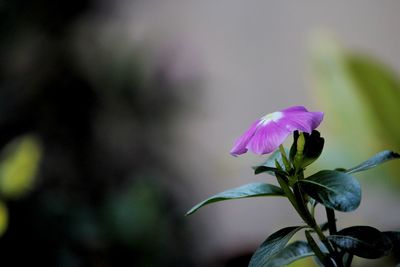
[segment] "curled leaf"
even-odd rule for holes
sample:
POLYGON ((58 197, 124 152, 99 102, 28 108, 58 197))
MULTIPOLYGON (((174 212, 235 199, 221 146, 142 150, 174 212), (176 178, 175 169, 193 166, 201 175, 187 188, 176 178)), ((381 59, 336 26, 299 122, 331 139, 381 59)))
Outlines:
POLYGON ((400 159, 400 154, 397 153, 389 150, 385 150, 385 151, 380 152, 375 155, 367 160, 356 166, 345 171, 349 174, 353 173, 367 170, 373 168, 390 160, 396 159, 400 159))
POLYGON ((372 259, 378 258, 389 255, 392 249, 392 243, 389 237, 388 238, 385 234, 374 228, 369 226, 354 226, 343 229, 336 234, 328 237, 329 240, 338 247, 349 253, 356 255, 360 257, 372 259))
POLYGON ((250 261, 249 266, 250 267, 269 266, 265 264, 277 253, 281 251, 297 231, 299 231, 306 226, 291 226, 293 227, 288 227, 281 229, 274 233, 265 240, 256 251, 253 255, 250 261))
POLYGON ((298 181, 301 189, 318 202, 327 207, 333 209, 340 211, 347 212, 355 210, 359 206, 361 199, 361 188, 359 182, 350 175, 337 171, 325 170, 317 173, 305 179, 298 181))

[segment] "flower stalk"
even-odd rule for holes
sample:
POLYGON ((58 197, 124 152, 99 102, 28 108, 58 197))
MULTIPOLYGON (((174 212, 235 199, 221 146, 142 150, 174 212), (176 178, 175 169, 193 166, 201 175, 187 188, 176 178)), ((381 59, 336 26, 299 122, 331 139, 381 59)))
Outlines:
MULTIPOLYGON (((314 211, 310 211, 307 206, 308 202, 306 195, 302 191, 297 181, 304 179, 304 174, 302 170, 295 167, 294 175, 289 175, 289 179, 282 179, 279 174, 276 174, 280 185, 284 190, 288 198, 299 215, 310 228, 314 230, 320 240, 324 245, 331 255, 331 259, 336 263, 333 266, 331 261, 325 259, 325 263, 328 267, 337 266, 342 266, 342 262, 337 258, 335 249, 324 234, 314 217, 314 211), (289 183, 285 181, 291 181, 293 185, 289 183)), ((303 133, 300 133, 296 146, 297 148, 297 152, 294 159, 299 162, 302 160, 305 141, 303 133)), ((290 166, 284 147, 280 144, 279 148, 283 162, 284 162, 288 173, 292 173, 293 171, 290 166)), ((327 215, 329 211, 328 219, 329 229, 336 229, 336 225, 334 215, 334 211, 330 209, 327 209, 327 215)), ((318 250, 316 254, 321 254, 322 252, 318 250)))

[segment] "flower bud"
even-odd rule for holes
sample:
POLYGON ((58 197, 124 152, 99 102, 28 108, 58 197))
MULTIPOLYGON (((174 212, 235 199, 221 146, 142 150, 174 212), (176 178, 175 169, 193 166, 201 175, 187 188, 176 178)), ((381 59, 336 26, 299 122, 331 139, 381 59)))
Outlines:
POLYGON ((305 143, 305 138, 303 133, 301 132, 298 138, 297 143, 297 152, 296 156, 302 157, 304 149, 305 143))

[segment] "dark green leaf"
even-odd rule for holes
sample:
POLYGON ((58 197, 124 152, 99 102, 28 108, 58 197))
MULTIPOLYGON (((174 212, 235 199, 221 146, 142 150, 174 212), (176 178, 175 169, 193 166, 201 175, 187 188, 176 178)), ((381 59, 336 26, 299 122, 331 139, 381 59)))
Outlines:
POLYGON ((282 189, 277 186, 269 184, 263 183, 251 183, 245 185, 222 192, 208 198, 195 206, 188 211, 185 215, 189 215, 193 213, 203 206, 211 203, 228 200, 235 199, 256 197, 269 196, 284 196, 282 189))
POLYGON ((274 151, 265 162, 259 166, 253 167, 254 171, 255 169, 255 174, 266 172, 272 175, 275 175, 275 172, 277 172, 281 173, 282 171, 277 168, 276 167, 276 161, 278 162, 280 166, 284 166, 284 162, 283 161, 282 156, 279 150, 274 151))
POLYGON ((392 242, 385 234, 374 228, 369 226, 355 226, 346 228, 338 232, 334 235, 331 235, 327 238, 335 245, 345 251, 360 257, 372 259, 379 258, 383 256, 389 255, 392 248, 392 242))
POLYGON ((285 266, 295 261, 305 257, 314 256, 314 254, 312 250, 308 244, 304 241, 295 241, 287 246, 277 253, 267 262, 263 265, 257 265, 260 267, 278 267, 285 266))
POLYGON ((279 252, 284 248, 288 241, 292 238, 295 233, 306 226, 294 226, 292 227, 288 227, 281 229, 270 236, 263 242, 253 255, 249 263, 249 267, 254 267, 267 266, 269 265, 265 265, 271 258, 275 254, 279 252))
POLYGON ((271 175, 274 175, 275 172, 281 173, 285 173, 281 171, 276 168, 267 166, 256 166, 258 167, 254 167, 254 170, 256 175, 261 173, 265 173, 265 172, 271 175))
POLYGON ((310 196, 320 203, 329 208, 344 212, 348 212, 354 210, 359 206, 361 199, 361 190, 359 182, 351 176, 345 173, 339 172, 337 171, 325 170, 317 173, 303 180, 298 181, 302 190, 303 190, 310 196))
POLYGON ((304 148, 301 158, 296 157, 297 152, 297 143, 299 136, 299 132, 297 131, 294 132, 294 141, 291 147, 290 152, 290 159, 295 165, 296 169, 301 169, 306 167, 318 159, 322 152, 324 145, 324 138, 320 137, 320 133, 314 129, 311 134, 311 135, 307 133, 303 133, 305 141, 304 148))
POLYGON ((396 247, 400 248, 400 231, 386 231, 382 233, 387 236, 392 242, 393 246, 396 247))
POLYGON ((290 149, 289 156, 290 159, 293 163, 294 161, 294 160, 297 150, 297 143, 299 136, 299 131, 294 131, 293 134, 293 142, 290 149))
POLYGON ((398 231, 387 231, 382 233, 388 237, 391 241, 393 245, 392 252, 392 254, 397 261, 400 262, 400 232, 398 231))
POLYGON ((387 161, 400 158, 400 154, 397 153, 389 150, 385 150, 375 155, 357 166, 347 170, 346 173, 348 173, 348 174, 367 170, 375 167, 387 161))

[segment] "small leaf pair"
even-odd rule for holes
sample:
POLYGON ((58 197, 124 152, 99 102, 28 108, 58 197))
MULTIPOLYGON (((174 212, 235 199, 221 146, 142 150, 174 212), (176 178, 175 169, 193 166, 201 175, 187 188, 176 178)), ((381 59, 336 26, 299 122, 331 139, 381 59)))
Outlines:
POLYGON ((249 267, 275 267, 284 266, 304 257, 313 256, 314 254, 310 247, 306 242, 302 241, 296 241, 288 245, 287 244, 294 234, 307 226, 293 226, 284 228, 276 232, 267 238, 260 246, 253 255, 249 263, 249 267))

